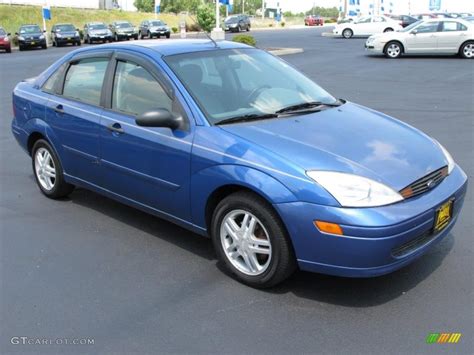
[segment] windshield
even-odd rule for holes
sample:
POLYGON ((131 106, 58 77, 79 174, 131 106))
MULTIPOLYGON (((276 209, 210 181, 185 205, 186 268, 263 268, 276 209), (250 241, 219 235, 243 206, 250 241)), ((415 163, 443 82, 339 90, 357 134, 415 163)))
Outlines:
POLYGON ((336 103, 337 100, 301 73, 283 61, 260 49, 236 49, 217 50, 195 53, 190 53, 168 56, 164 58, 167 63, 194 98, 211 124, 233 117, 247 115, 259 115, 273 113, 289 106, 312 102, 336 103))
POLYGON ((0 36, 5 36, 6 34, 6 33, 3 28, 0 28, 0 36))
POLYGON ((150 21, 150 26, 161 26, 166 25, 161 21, 150 21))
POLYGON ((133 27, 131 23, 119 23, 115 26, 118 28, 126 28, 133 27))
POLYGON ((28 33, 37 33, 42 32, 39 26, 35 25, 31 25, 33 26, 25 26, 20 28, 20 32, 21 34, 28 33))
POLYGON ((67 32, 71 32, 75 31, 75 30, 74 26, 70 25, 57 25, 56 27, 56 31, 60 32, 62 31, 67 32))
POLYGON ((104 25, 106 24, 92 24, 88 27, 92 30, 97 30, 106 29, 108 28, 104 25))
POLYGON ((229 23, 233 23, 238 22, 239 18, 237 17, 229 17, 225 19, 225 22, 229 23))
POLYGON ((414 27, 416 27, 424 21, 421 20, 416 22, 415 22, 406 27, 399 31, 402 32, 407 32, 411 31, 414 27))

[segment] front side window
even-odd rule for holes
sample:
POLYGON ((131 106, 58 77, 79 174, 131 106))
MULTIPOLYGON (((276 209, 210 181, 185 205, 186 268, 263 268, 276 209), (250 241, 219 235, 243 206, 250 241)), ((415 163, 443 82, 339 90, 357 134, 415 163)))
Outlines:
POLYGON ((43 85, 42 87, 43 91, 49 92, 50 93, 54 93, 56 88, 56 85, 60 77, 60 72, 62 71, 61 69, 57 69, 47 80, 43 85))
POLYGON ((281 60, 261 50, 255 49, 228 49, 194 53, 190 53, 168 56, 164 58, 169 66, 194 98, 211 124, 236 116, 272 113, 283 108, 293 105, 317 101, 327 103, 333 103, 337 100, 304 75, 281 60))
POLYGON ((416 28, 418 34, 419 33, 429 33, 436 32, 438 31, 439 23, 440 22, 427 22, 429 23, 424 23, 420 25, 416 28))
POLYGON ((167 95, 163 88, 149 72, 139 65, 129 62, 119 61, 116 68, 112 98, 112 109, 133 115, 139 115, 145 112, 153 109, 162 108, 172 111, 172 101, 167 95))
POLYGON ((109 60, 105 58, 93 58, 89 59, 84 59, 70 65, 65 78, 63 93, 64 96, 70 98, 94 105, 99 105, 103 81, 109 60))

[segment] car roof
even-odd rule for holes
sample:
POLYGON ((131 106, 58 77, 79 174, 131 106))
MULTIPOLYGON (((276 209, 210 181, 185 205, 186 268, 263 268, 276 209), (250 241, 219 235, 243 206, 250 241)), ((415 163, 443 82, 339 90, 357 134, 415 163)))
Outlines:
POLYGON ((211 40, 207 39, 172 39, 164 41, 147 40, 128 42, 119 42, 93 47, 88 47, 77 50, 82 53, 96 49, 94 48, 106 49, 121 48, 143 53, 148 49, 153 51, 162 56, 206 51, 227 49, 248 48, 253 48, 241 43, 226 41, 221 41, 217 42, 217 48, 211 40))

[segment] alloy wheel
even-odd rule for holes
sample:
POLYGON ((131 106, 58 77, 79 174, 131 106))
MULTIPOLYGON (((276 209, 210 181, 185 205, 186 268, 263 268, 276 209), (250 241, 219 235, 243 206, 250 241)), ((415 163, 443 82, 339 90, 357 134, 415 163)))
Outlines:
POLYGON ((250 212, 243 210, 233 210, 224 217, 221 224, 220 233, 220 238, 223 250, 227 258, 235 268, 246 275, 255 276, 259 275, 265 272, 269 267, 272 255, 272 248, 270 238, 268 232, 258 218, 250 212))
POLYGON ((54 188, 56 181, 56 170, 54 162, 52 157, 49 151, 42 147, 36 151, 35 156, 35 170, 36 176, 38 180, 41 185, 45 190, 50 191, 54 188))
POLYGON ((463 53, 466 58, 473 58, 474 56, 474 43, 470 43, 466 45, 465 45, 463 49, 463 53))
POLYGON ((386 50, 387 55, 392 58, 395 58, 399 56, 401 52, 401 49, 399 45, 394 43, 393 43, 389 45, 386 50))

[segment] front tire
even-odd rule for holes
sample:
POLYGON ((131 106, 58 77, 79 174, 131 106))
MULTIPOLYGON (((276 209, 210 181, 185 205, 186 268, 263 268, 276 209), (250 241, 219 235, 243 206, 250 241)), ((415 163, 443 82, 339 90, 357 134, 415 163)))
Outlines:
POLYGON ((61 164, 56 154, 48 142, 40 138, 34 145, 32 151, 32 162, 33 172, 38 186, 43 194, 49 198, 56 199, 66 196, 72 192, 75 187, 64 180, 63 172, 61 164))
POLYGON ((474 57, 474 41, 468 41, 461 46, 460 50, 460 54, 462 58, 469 59, 473 59, 474 57))
POLYGON ((402 54, 403 50, 402 46, 399 42, 393 41, 394 42, 389 42, 385 47, 384 49, 384 53, 387 58, 394 59, 399 58, 402 54))
POLYGON ((353 31, 350 29, 344 29, 342 33, 342 36, 347 39, 350 39, 353 35, 353 31))
POLYGON ((393 28, 387 28, 383 31, 384 33, 389 32, 393 32, 394 31, 393 28))
POLYGON ((216 208, 213 215, 211 229, 211 234, 214 246, 219 259, 234 276, 239 281, 253 287, 264 288, 271 287, 281 282, 290 276, 296 270, 296 260, 291 243, 285 228, 278 215, 265 200, 250 192, 237 192, 223 199, 216 208))

